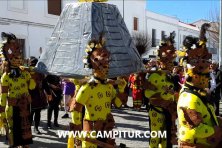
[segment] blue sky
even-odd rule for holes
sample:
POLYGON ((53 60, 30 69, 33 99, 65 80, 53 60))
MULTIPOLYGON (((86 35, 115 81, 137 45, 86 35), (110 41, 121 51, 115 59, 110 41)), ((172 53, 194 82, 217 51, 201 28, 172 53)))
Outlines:
POLYGON ((187 23, 191 23, 196 21, 200 19, 206 19, 208 20, 213 17, 210 16, 212 16, 211 13, 216 14, 216 11, 219 12, 220 4, 220 0, 147 0, 147 9, 154 12, 165 15, 177 17, 180 20, 187 23))

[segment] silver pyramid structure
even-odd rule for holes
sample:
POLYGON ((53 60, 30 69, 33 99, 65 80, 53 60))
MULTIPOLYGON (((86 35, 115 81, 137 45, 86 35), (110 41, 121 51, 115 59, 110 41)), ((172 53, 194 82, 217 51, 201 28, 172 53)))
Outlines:
POLYGON ((79 78, 92 74, 92 69, 84 69, 83 57, 86 56, 85 50, 88 42, 92 39, 98 39, 100 33, 103 32, 106 40, 106 47, 111 53, 111 57, 109 73, 108 78, 115 77, 123 75, 127 75, 134 72, 140 71, 142 67, 142 61, 140 56, 136 49, 132 39, 121 15, 117 7, 114 5, 106 3, 87 2, 85 3, 75 3, 67 5, 63 10, 59 19, 49 40, 45 51, 40 57, 39 61, 37 65, 37 71, 44 73, 48 73, 53 74, 60 76, 79 78))

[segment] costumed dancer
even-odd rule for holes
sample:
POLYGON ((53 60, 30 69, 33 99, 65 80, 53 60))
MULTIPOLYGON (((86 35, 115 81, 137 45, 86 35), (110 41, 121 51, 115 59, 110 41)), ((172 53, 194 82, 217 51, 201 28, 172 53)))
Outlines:
POLYGON ((184 45, 187 49, 187 53, 186 62, 184 66, 186 65, 186 81, 180 93, 177 108, 179 124, 179 148, 192 148, 221 147, 222 135, 222 121, 220 117, 216 117, 213 105, 212 99, 208 94, 207 90, 209 85, 210 60, 212 56, 208 51, 206 47, 206 42, 207 40, 205 34, 210 24, 202 24, 201 30, 199 39, 190 36, 186 37, 184 41, 184 45), (195 47, 193 49, 189 47, 195 47))
POLYGON ((5 126, 8 133, 8 138, 10 147, 22 146, 27 147, 32 143, 32 139, 31 126, 29 121, 30 109, 31 97, 29 94, 29 89, 35 89, 35 82, 31 77, 30 73, 26 71, 19 68, 19 66, 23 65, 22 53, 19 51, 21 51, 15 35, 2 32, 3 45, 1 48, 1 55, 5 71, 1 78, 1 88, 0 103, 1 117, 3 120, 5 126))
MULTIPOLYGON (((74 96, 71 98, 69 104, 68 102, 69 112, 71 112, 72 124, 74 121, 75 116, 74 111, 74 109, 76 101, 76 95, 82 85, 84 85, 88 82, 89 78, 87 77, 86 77, 82 79, 70 79, 70 81, 74 83, 75 87, 75 89, 74 96)), ((75 138, 72 136, 71 135, 68 139, 67 148, 73 148, 74 146, 77 147, 81 147, 82 142, 80 142, 82 141, 77 139, 79 138, 75 138)), ((85 109, 86 108, 82 107, 82 113, 84 116, 85 112, 85 109)), ((83 122, 83 118, 84 118, 82 115, 82 120, 83 122)))
POLYGON ((149 100, 150 104, 150 108, 148 112, 149 113, 150 125, 150 130, 158 132, 159 131, 163 131, 161 132, 167 131, 167 137, 165 138, 150 138, 149 145, 150 148, 157 148, 160 146, 164 148, 167 147, 172 147, 172 142, 173 144, 176 140, 176 128, 175 124, 176 114, 176 104, 174 96, 174 87, 173 78, 171 74, 171 72, 174 66, 173 62, 176 56, 174 45, 173 47, 174 42, 175 32, 171 33, 169 37, 162 41, 160 45, 158 50, 159 64, 160 70, 153 71, 153 70, 148 73, 150 73, 146 82, 145 83, 145 96, 150 99, 149 100))
POLYGON ((138 73, 135 73, 130 75, 129 80, 130 84, 130 88, 132 89, 133 107, 135 109, 139 111, 140 111, 142 103, 143 95, 143 88, 144 76, 142 72, 138 73))
MULTIPOLYGON (((118 95, 112 84, 107 83, 107 76, 109 68, 109 60, 110 54, 108 50, 104 46, 104 40, 101 35, 99 40, 94 40, 90 41, 87 47, 86 51, 88 55, 84 60, 85 64, 85 67, 92 68, 93 70, 93 77, 89 80, 87 84, 83 85, 78 92, 76 96, 76 102, 74 106, 73 119, 71 125, 70 123, 70 128, 75 131, 79 131, 83 130, 88 132, 97 131, 95 132, 102 131, 111 131, 114 126, 114 121, 113 117, 111 113, 111 103, 120 108, 121 104, 121 98, 124 98, 126 95, 123 94, 125 86, 126 86, 126 82, 120 83, 123 85, 118 85, 118 95), (85 107, 85 111, 84 120, 82 124, 82 109, 83 105, 85 107), (81 128, 83 123, 83 129, 81 128)), ((91 142, 88 142, 85 138, 82 143, 82 147, 97 147, 96 145, 103 147, 106 147, 110 145, 115 145, 114 139, 97 139, 96 142, 92 142, 93 138, 89 138, 91 142), (98 142, 103 140, 103 144, 106 143, 109 145, 102 145, 98 142)))

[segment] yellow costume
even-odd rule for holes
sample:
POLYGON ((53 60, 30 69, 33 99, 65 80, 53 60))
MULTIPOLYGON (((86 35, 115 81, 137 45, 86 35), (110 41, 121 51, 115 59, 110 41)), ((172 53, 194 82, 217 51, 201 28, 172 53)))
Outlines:
MULTIPOLYGON (((150 108, 148 112, 150 121, 150 130, 158 132, 159 131, 163 131, 161 132, 167 131, 167 126, 168 128, 172 126, 171 119, 169 118, 171 118, 167 110, 174 101, 174 94, 172 90, 174 85, 173 82, 170 82, 167 77, 167 73, 163 71, 157 71, 152 73, 151 73, 147 81, 148 81, 150 87, 147 87, 149 88, 145 90, 145 96, 150 99, 150 108), (165 90, 168 89, 170 90, 165 90)), ((157 148, 160 144, 160 147, 165 148, 167 145, 167 139, 165 138, 161 138, 155 137, 157 138, 150 138, 150 142, 149 144, 150 148, 157 148)), ((168 132, 172 132, 170 131, 168 131, 168 132)))
MULTIPOLYGON (((179 126, 180 124, 179 133, 179 139, 182 141, 187 142, 191 144, 199 144, 201 145, 210 147, 211 145, 213 148, 213 143, 209 143, 209 141, 207 141, 207 138, 214 134, 214 126, 218 126, 218 122, 215 114, 214 113, 214 107, 209 102, 205 103, 199 98, 205 96, 201 96, 201 94, 194 90, 194 92, 190 91, 182 91, 179 98, 178 104, 178 108, 179 126), (188 118, 184 115, 186 115, 186 109, 193 110, 194 110, 199 113, 200 122, 194 125, 193 126, 190 122, 189 124, 188 118)), ((188 90, 192 89, 188 86, 188 87, 184 86, 183 90, 190 89, 188 90)))
MULTIPOLYGON (((31 99, 29 94, 28 89, 34 89, 35 87, 35 83, 33 79, 31 79, 31 77, 29 73, 25 71, 21 71, 21 73, 20 77, 16 78, 10 78, 9 74, 5 73, 2 75, 1 82, 1 86, 2 90, 0 98, 0 105, 6 107, 5 109, 5 113, 2 113, 1 116, 2 118, 7 120, 7 125, 6 125, 9 130, 9 135, 12 141, 16 141, 15 140, 19 143, 19 141, 18 137, 21 137, 21 133, 17 133, 13 132, 14 128, 17 128, 13 125, 13 121, 16 119, 20 119, 12 116, 19 116, 19 111, 20 113, 21 108, 24 108, 24 112, 21 112, 21 118, 27 118, 28 120, 28 112, 25 112, 25 110, 28 111, 30 106, 26 106, 22 104, 23 103, 27 104, 31 103, 31 99), (17 135, 16 139, 13 134, 17 135), (21 104, 18 103, 20 102, 22 103, 21 104)), ((28 138, 32 138, 32 134, 31 133, 29 120, 25 121, 25 119, 21 122, 25 124, 26 125, 20 125, 18 121, 17 120, 16 126, 21 126, 21 128, 25 128, 26 130, 30 130, 27 134, 24 129, 24 139, 28 138)), ((18 143, 14 143, 15 146, 18 143)))
MULTIPOLYGON (((114 121, 113 117, 111 113, 111 106, 113 103, 116 107, 120 107, 122 104, 121 98, 125 99, 126 95, 123 93, 125 87, 127 83, 124 79, 118 79, 118 93, 114 88, 112 84, 108 83, 107 78, 109 67, 109 60, 110 54, 108 50, 104 46, 104 38, 100 37, 100 40, 94 40, 90 41, 87 47, 86 52, 88 56, 85 57, 85 67, 93 69, 93 76, 86 84, 82 85, 75 96, 75 100, 74 107, 72 115, 72 123, 70 123, 70 129, 76 131, 85 131, 89 133, 93 131, 111 131, 114 126, 114 121), (85 107, 84 119, 82 123, 82 108, 85 107)), ((91 147, 91 148, 101 146, 101 140, 103 146, 101 147, 106 147, 106 145, 115 145, 115 141, 112 139, 108 139, 104 138, 96 140, 89 136, 90 140, 84 139, 82 143, 82 147, 86 148, 91 147), (92 139, 94 141, 92 144, 92 139)), ((72 144, 69 139, 70 144, 68 147, 72 144)))
POLYGON ((23 60, 21 56, 20 49, 19 45, 16 38, 13 34, 2 33, 3 41, 3 45, 1 49, 1 57, 3 61, 4 67, 4 72, 1 78, 1 83, 0 106, 0 116, 3 120, 9 140, 9 146, 26 146, 32 143, 32 139, 31 126, 29 120, 30 109, 31 97, 29 94, 29 89, 35 89, 35 83, 30 74, 26 71, 19 68, 23 63, 23 60), (16 121, 16 124, 13 123, 16 121))
MULTIPOLYGON (((107 117, 110 116, 111 112, 111 106, 112 102, 118 107, 120 107, 122 103, 121 104, 121 100, 117 97, 116 96, 116 91, 111 84, 103 84, 99 81, 98 81, 94 83, 96 84, 86 84, 81 87, 77 94, 76 98, 76 102, 84 106, 85 106, 86 111, 85 112, 84 118, 84 122, 83 124, 89 124, 92 122, 100 122, 104 124, 106 124, 107 117)), ((74 111, 72 121, 75 125, 79 125, 82 124, 82 120, 82 116, 80 112, 74 111)), ((96 145, 95 144, 91 144, 85 141, 82 143, 82 147, 88 147, 93 146, 91 147, 96 147, 96 145)), ((83 126, 83 130, 90 131, 94 130, 92 129, 87 129, 83 126)), ((102 130, 107 128, 106 125, 105 126, 99 129, 94 129, 97 130, 102 130)), ((122 89, 122 93, 123 91, 125 89, 122 89)))
POLYGON ((205 33, 209 24, 203 24, 201 28, 201 32, 199 41, 190 36, 186 37, 184 41, 184 46, 188 49, 187 52, 186 63, 184 64, 186 71, 186 81, 180 93, 177 108, 178 117, 179 125, 179 148, 202 148, 211 147, 213 148, 221 145, 220 142, 222 142, 222 126, 215 114, 211 96, 209 91, 209 70, 210 64, 209 59, 211 59, 211 55, 203 42, 204 40, 206 44, 206 40, 205 33), (195 49, 190 48, 193 44, 197 45, 195 49))
POLYGON ((176 103, 174 100, 174 83, 172 77, 170 73, 173 68, 173 61, 175 58, 175 49, 173 45, 174 41, 175 33, 171 33, 169 37, 164 40, 166 41, 162 41, 158 51, 158 55, 160 64, 159 66, 161 70, 157 71, 151 71, 147 80, 145 83, 145 95, 149 100, 150 104, 150 108, 148 112, 149 113, 150 127, 151 132, 154 131, 159 132, 157 131, 167 132, 167 137, 162 137, 164 138, 158 137, 151 137, 149 143, 149 147, 152 148, 158 148, 159 146, 163 148, 168 147, 172 147, 172 142, 176 141, 176 135, 175 121, 176 117, 174 111, 175 113, 176 107, 176 103))

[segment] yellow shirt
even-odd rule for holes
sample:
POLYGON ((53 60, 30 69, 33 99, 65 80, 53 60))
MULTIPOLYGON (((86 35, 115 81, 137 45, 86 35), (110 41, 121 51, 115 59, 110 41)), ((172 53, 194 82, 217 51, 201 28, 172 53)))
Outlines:
POLYGON ((210 114, 207 109, 207 108, 204 104, 199 97, 191 93, 187 92, 182 92, 179 97, 177 108, 179 124, 179 140, 181 141, 185 141, 189 143, 193 143, 202 144, 209 146, 210 146, 209 142, 208 144, 206 138, 214 134, 214 123, 212 119, 213 118, 217 121, 213 106, 209 104, 207 104, 208 108, 210 109, 213 114, 213 116, 212 118, 210 114), (195 110, 200 113, 203 120, 204 121, 197 126, 198 127, 191 128, 185 123, 187 123, 185 119, 183 111, 181 108, 182 107, 195 110))
POLYGON ((106 120, 107 114, 109 114, 111 111, 111 104, 113 100, 117 106, 121 106, 121 102, 119 98, 116 98, 116 91, 112 85, 110 84, 104 84, 98 83, 94 86, 95 85, 86 84, 81 87, 77 94, 76 99, 77 102, 85 106, 86 111, 85 112, 85 119, 88 120, 92 121, 101 120, 106 120))
MULTIPOLYGON (((29 89, 34 89, 36 85, 34 81, 31 77, 30 73, 26 71, 21 71, 21 75, 17 78, 11 78, 9 77, 9 73, 4 73, 1 78, 1 85, 2 87, 6 87, 8 88, 7 92, 2 92, 0 95, 0 105, 8 107, 7 104, 7 98, 10 98, 17 99, 22 95, 26 94, 29 95, 29 89)), ((3 114, 2 116, 4 116, 3 114)))

